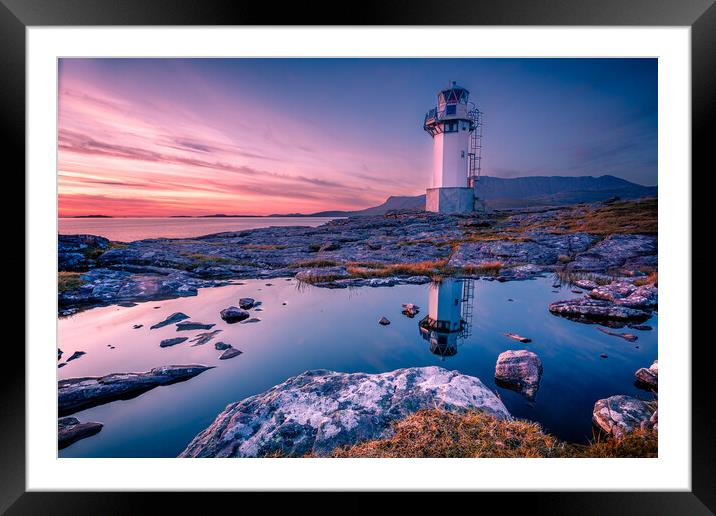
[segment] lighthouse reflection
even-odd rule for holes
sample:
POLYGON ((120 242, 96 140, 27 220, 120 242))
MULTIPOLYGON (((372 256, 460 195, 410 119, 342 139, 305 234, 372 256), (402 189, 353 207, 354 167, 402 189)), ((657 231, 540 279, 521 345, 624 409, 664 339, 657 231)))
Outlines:
POLYGON ((424 340, 428 341, 430 351, 443 359, 456 355, 458 351, 458 346, 471 334, 472 302, 474 295, 474 283, 472 279, 454 278, 446 278, 439 282, 431 283, 429 287, 428 314, 420 320, 419 325, 420 334, 424 340))

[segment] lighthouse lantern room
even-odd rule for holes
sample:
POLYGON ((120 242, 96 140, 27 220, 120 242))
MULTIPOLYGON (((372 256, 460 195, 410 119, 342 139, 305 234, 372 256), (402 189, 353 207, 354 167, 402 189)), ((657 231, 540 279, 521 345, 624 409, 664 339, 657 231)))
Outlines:
POLYGON ((426 114, 424 121, 424 130, 430 134, 433 139, 433 156, 431 184, 426 191, 426 211, 449 213, 472 212, 475 208, 475 187, 480 174, 482 128, 482 113, 469 99, 468 90, 452 82, 448 88, 440 91, 437 96, 437 105, 426 114))

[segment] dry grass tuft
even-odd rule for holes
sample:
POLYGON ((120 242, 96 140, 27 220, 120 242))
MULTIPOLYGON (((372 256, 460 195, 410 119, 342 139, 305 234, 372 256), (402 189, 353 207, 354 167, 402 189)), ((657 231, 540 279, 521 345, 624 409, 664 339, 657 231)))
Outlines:
POLYGON ((353 277, 364 278, 373 278, 395 276, 430 276, 443 275, 447 273, 447 260, 434 260, 421 262, 398 264, 383 264, 379 263, 349 264, 347 268, 348 273, 353 277))
POLYGON ((658 234, 658 203, 656 198, 642 200, 620 201, 603 205, 597 208, 584 211, 578 211, 571 215, 567 214, 559 219, 559 226, 550 232, 564 234, 582 232, 598 235, 625 234, 658 234))
POLYGON ((658 271, 653 271, 648 274, 648 276, 639 278, 634 281, 634 285, 639 286, 650 284, 658 287, 658 271))
POLYGON ((370 441, 334 451, 333 457, 395 457, 435 458, 440 457, 501 457, 510 458, 558 456, 560 444, 557 439, 543 432, 538 424, 521 420, 503 421, 481 412, 473 411, 462 414, 456 414, 440 409, 419 411, 396 423, 394 436, 390 439, 370 441))
POLYGON ((620 440, 609 438, 596 441, 587 445, 578 445, 561 442, 554 436, 544 433, 539 424, 522 420, 505 421, 479 411, 470 411, 458 414, 439 409, 419 411, 396 423, 393 438, 369 441, 351 446, 334 450, 331 457, 350 458, 444 458, 453 457, 476 458, 571 458, 654 457, 658 455, 657 436, 648 432, 636 432, 620 440))
POLYGON ((58 291, 62 292, 74 290, 78 288, 87 282, 81 278, 81 272, 58 271, 58 291))
POLYGON ((484 262, 480 264, 476 265, 467 265, 462 268, 463 273, 470 275, 497 275, 500 271, 504 265, 501 261, 494 261, 492 262, 484 262))

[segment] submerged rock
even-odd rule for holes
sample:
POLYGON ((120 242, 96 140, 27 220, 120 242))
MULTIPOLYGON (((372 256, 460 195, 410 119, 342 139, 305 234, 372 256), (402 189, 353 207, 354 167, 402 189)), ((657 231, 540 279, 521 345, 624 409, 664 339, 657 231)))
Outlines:
POLYGON ((638 340, 638 336, 630 333, 625 333, 612 331, 604 328, 599 327, 597 330, 608 335, 618 337, 631 342, 638 340))
POLYGON ((157 329, 189 318, 189 316, 181 312, 177 312, 172 314, 164 320, 151 326, 150 329, 157 329))
POLYGON ((410 318, 413 318, 419 313, 420 309, 418 306, 411 303, 402 304, 403 309, 402 312, 405 315, 410 318))
POLYGON ((635 375, 637 379, 637 386, 644 387, 649 389, 658 390, 658 360, 655 360, 652 365, 648 368, 641 368, 636 371, 635 375))
POLYGON ((194 343, 193 346, 197 346, 202 345, 208 342, 213 339, 216 335, 223 330, 213 330, 215 331, 201 333, 195 336, 190 342, 194 343))
POLYGON ((390 324, 390 320, 389 320, 384 316, 379 319, 378 323, 382 325, 388 325, 390 324))
POLYGON ((512 339, 516 340, 522 343, 527 343, 531 342, 531 339, 526 337, 521 336, 517 334, 511 333, 505 333, 505 336, 512 339))
MULTIPOLYGON (((235 306, 231 306, 227 308, 220 311, 220 315, 222 319, 228 323, 235 323, 241 321, 250 317, 250 313, 241 308, 235 306)), ((253 306, 253 300, 251 300, 251 306, 253 306)), ((245 300, 241 299, 240 303, 245 300)))
POLYGON ((594 406, 592 419, 594 424, 604 433, 612 435, 617 438, 621 438, 628 434, 649 424, 650 419, 654 411, 647 403, 639 399, 624 395, 616 395, 605 399, 601 399, 596 402, 594 406))
POLYGON ((429 367, 401 369, 383 374, 343 373, 320 370, 309 371, 291 378, 263 393, 229 405, 217 417, 211 425, 197 435, 179 456, 184 457, 255 457, 278 453, 284 456, 302 456, 309 453, 321 456, 329 454, 334 448, 369 440, 389 437, 392 433, 392 423, 419 409, 441 407, 449 410, 478 409, 502 419, 512 418, 500 399, 477 378, 433 366, 429 367))
POLYGON ((177 337, 175 338, 171 338, 163 340, 160 343, 160 347, 165 348, 163 347, 168 347, 176 345, 188 340, 188 337, 177 337))
POLYGON ((216 342, 214 346, 216 350, 225 350, 233 347, 229 344, 222 342, 216 342))
POLYGON ((155 368, 147 372, 131 373, 116 373, 100 377, 84 377, 63 379, 58 381, 58 411, 60 415, 67 415, 80 410, 99 405, 120 399, 130 399, 160 385, 167 385, 187 380, 211 368, 203 365, 173 365, 155 368))
POLYGON ((500 354, 497 360, 495 372, 495 379, 498 385, 514 390, 519 391, 523 396, 529 400, 534 400, 538 389, 543 369, 541 361, 535 353, 527 350, 509 350, 500 354))
POLYGON ((103 427, 103 423, 91 422, 81 423, 77 418, 71 417, 65 417, 58 420, 58 449, 62 449, 79 440, 97 434, 103 427))

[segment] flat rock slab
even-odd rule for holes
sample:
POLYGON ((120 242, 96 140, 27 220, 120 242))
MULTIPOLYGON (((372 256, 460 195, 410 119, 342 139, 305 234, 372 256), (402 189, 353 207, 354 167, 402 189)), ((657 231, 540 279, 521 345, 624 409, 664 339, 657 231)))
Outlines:
POLYGON ((603 333, 612 336, 618 337, 631 342, 638 340, 638 336, 630 333, 625 333, 612 331, 604 328, 599 327, 598 330, 603 333))
POLYGON ((392 436, 392 423, 420 409, 442 407, 448 410, 479 409, 502 419, 511 419, 510 414, 498 397, 477 378, 432 366, 428 367, 401 369, 382 374, 344 373, 321 370, 309 371, 289 379, 265 392, 227 406, 211 425, 197 435, 179 456, 184 457, 256 457, 276 453, 286 456, 302 456, 308 453, 324 456, 337 447, 392 436))
POLYGON ((239 350, 235 348, 231 347, 230 347, 224 351, 220 356, 219 359, 221 360, 225 360, 230 359, 239 355, 243 353, 239 350))
POLYGON ((160 343, 160 347, 165 348, 163 347, 168 347, 176 345, 188 340, 188 337, 176 337, 178 338, 173 338, 162 340, 160 343))
POLYGON ((155 368, 147 372, 127 373, 116 373, 100 377, 89 377, 69 378, 58 381, 58 411, 60 415, 67 415, 80 410, 120 399, 130 399, 160 385, 167 385, 187 380, 211 368, 203 365, 172 365, 155 368))
POLYGON ((151 326, 150 329, 156 329, 172 324, 176 323, 189 318, 189 316, 180 312, 178 312, 171 315, 164 320, 151 326))
POLYGON ((538 389, 543 369, 541 361, 535 353, 527 350, 509 350, 500 354, 497 360, 495 372, 495 379, 498 384, 509 389, 518 391, 529 400, 534 400, 538 389))
POLYGON ((655 360, 653 364, 648 368, 641 368, 636 371, 635 375, 637 379, 637 386, 649 389, 658 390, 658 360, 655 360))
POLYGON ((96 434, 103 428, 103 423, 91 422, 81 423, 77 418, 71 417, 66 417, 58 419, 58 449, 62 449, 77 441, 96 434))
POLYGON ((600 399, 594 405, 592 421, 602 431, 606 434, 612 435, 617 438, 621 438, 637 429, 650 427, 650 419, 654 411, 647 403, 636 398, 624 395, 617 395, 604 399, 600 399))
POLYGON ((629 322, 644 322, 650 317, 650 313, 644 310, 622 306, 606 300, 593 299, 588 297, 582 298, 556 301, 548 306, 551 313, 581 322, 616 321, 624 323, 629 322))
POLYGON ((189 321, 181 322, 177 323, 176 327, 177 331, 186 331, 202 329, 200 330, 206 330, 210 329, 216 325, 213 323, 204 323, 189 321))

